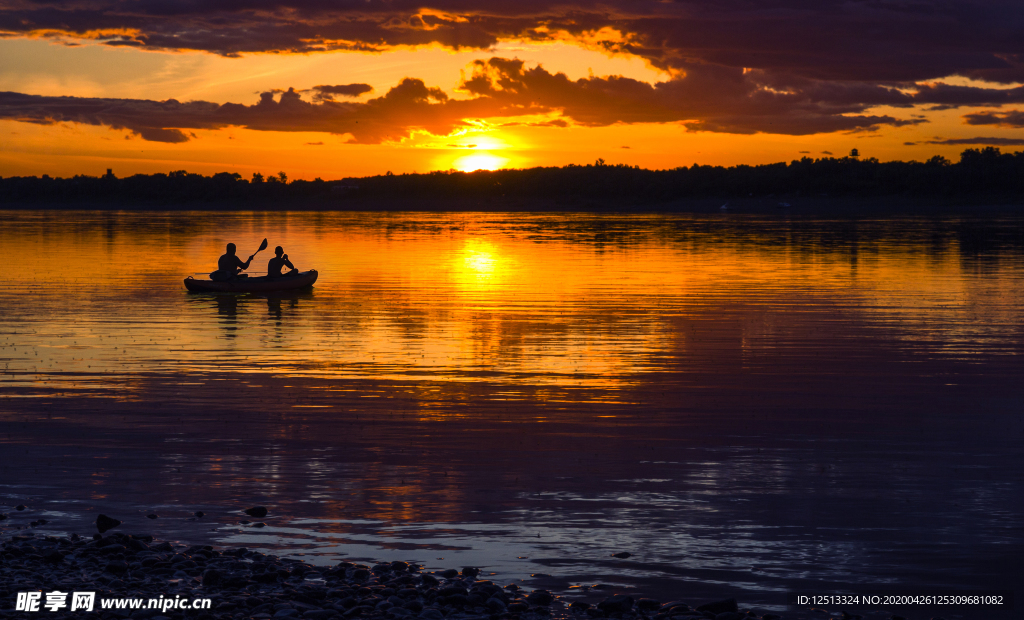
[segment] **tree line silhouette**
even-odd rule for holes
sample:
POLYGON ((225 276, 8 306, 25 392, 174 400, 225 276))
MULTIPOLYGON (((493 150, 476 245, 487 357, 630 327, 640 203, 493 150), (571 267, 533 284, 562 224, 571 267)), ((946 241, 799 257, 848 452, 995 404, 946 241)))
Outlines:
POLYGON ((265 177, 258 172, 249 180, 236 173, 223 172, 208 176, 181 171, 117 178, 110 169, 104 177, 76 176, 71 178, 31 177, 0 178, 0 205, 9 207, 28 206, 163 208, 178 206, 202 208, 218 205, 230 208, 375 208, 375 201, 392 200, 402 201, 517 198, 570 202, 593 201, 603 204, 652 204, 700 198, 870 197, 895 196, 1024 202, 1024 152, 1002 154, 997 147, 964 150, 956 164, 939 155, 924 162, 883 161, 853 157, 812 159, 807 157, 787 163, 725 167, 702 165, 665 170, 652 170, 626 165, 607 165, 600 159, 593 164, 467 172, 451 170, 419 174, 392 174, 327 181, 321 179, 289 181, 283 172, 265 177))

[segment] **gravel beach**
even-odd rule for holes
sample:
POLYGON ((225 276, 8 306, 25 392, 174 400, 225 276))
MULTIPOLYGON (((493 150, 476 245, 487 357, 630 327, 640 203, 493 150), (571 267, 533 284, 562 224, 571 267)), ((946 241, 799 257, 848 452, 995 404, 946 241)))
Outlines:
POLYGON ((97 534, 91 538, 42 536, 21 532, 0 543, 0 597, 5 602, 0 617, 25 617, 28 593, 38 593, 34 598, 37 612, 47 618, 80 617, 161 619, 165 618, 234 619, 305 618, 309 619, 352 618, 439 620, 530 620, 568 617, 667 620, 699 619, 736 620, 747 617, 775 620, 780 616, 738 609, 734 599, 694 606, 680 601, 666 602, 615 594, 596 604, 567 602, 545 590, 526 591, 513 584, 503 585, 479 578, 479 570, 471 567, 423 573, 417 565, 398 561, 372 564, 341 562, 332 566, 316 566, 243 548, 218 549, 211 546, 192 546, 155 541, 152 536, 117 533, 97 534), (70 609, 75 592, 95 592, 93 608, 70 609), (103 608, 105 601, 140 599, 142 609, 103 608), (181 609, 181 600, 190 605, 209 598, 208 609, 181 609), (50 609, 52 592, 63 606, 50 609))

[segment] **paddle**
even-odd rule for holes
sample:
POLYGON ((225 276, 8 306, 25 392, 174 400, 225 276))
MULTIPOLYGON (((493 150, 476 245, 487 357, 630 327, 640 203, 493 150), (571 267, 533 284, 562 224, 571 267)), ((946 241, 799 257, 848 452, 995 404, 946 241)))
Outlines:
POLYGON ((250 261, 254 258, 257 253, 261 251, 266 249, 268 246, 268 242, 266 238, 262 241, 262 242, 258 249, 254 254, 250 256, 250 261))
POLYGON ((260 251, 265 250, 268 246, 268 242, 266 238, 262 241, 262 242, 258 250, 251 256, 253 256, 260 251))

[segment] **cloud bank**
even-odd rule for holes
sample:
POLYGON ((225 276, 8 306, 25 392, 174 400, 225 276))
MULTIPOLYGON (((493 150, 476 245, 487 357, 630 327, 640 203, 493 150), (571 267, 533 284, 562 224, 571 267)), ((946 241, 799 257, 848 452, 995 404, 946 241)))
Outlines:
MULTIPOLYGON (((575 80, 517 60, 497 57, 472 63, 470 74, 458 87, 464 98, 455 99, 417 79, 407 78, 383 95, 363 102, 335 101, 334 96, 356 97, 372 89, 363 84, 314 87, 311 102, 293 89, 264 92, 255 104, 165 101, 40 96, 0 92, 0 118, 41 124, 71 122, 129 130, 147 140, 176 143, 190 140, 184 130, 241 127, 263 131, 299 131, 347 134, 356 143, 378 143, 406 138, 417 130, 444 136, 476 119, 503 118, 545 115, 545 120, 526 122, 546 126, 604 126, 620 123, 680 123, 691 130, 747 134, 759 132, 795 135, 841 131, 860 131, 927 122, 920 118, 907 119, 865 113, 872 106, 908 107, 923 104, 947 105, 958 100, 974 104, 1024 101, 1024 89, 986 89, 930 85, 911 93, 884 86, 791 79, 782 84, 765 73, 701 65, 690 66, 687 76, 654 84, 621 77, 589 77, 575 80)), ((973 123, 1011 124, 1020 120, 1013 113, 974 119, 973 123)))
MULTIPOLYGON (((600 3, 533 0, 474 2, 467 0, 155 0, 0 0, 0 36, 32 37, 159 50, 199 50, 227 56, 261 52, 310 53, 338 50, 386 51, 398 46, 435 44, 454 49, 485 49, 503 40, 568 41, 613 53, 640 57, 674 77, 654 85, 614 76, 577 80, 501 57, 477 63, 461 87, 466 98, 452 98, 412 77, 382 96, 364 101, 346 101, 372 92, 367 84, 321 85, 303 93, 264 94, 256 104, 37 97, 6 92, 0 101, 0 117, 35 122, 78 122, 128 129, 148 140, 187 142, 185 130, 236 126, 275 131, 319 131, 352 135, 353 141, 371 143, 404 137, 419 129, 442 135, 472 119, 550 114, 553 126, 649 122, 681 123, 691 130, 737 133, 801 134, 867 130, 920 123, 926 119, 871 112, 875 107, 944 109, 1024 103, 1024 61, 1024 14, 1017 0, 768 0, 754 3, 743 0, 606 0, 600 3), (1005 84, 1002 88, 955 86, 935 81, 952 75, 1005 84)), ((1020 112, 992 111, 967 115, 969 124, 1024 127, 1020 112)))
POLYGON ((919 81, 956 74, 1002 82, 1024 81, 1024 15, 1017 0, 766 0, 758 3, 741 0, 605 0, 601 3, 545 0, 493 0, 487 3, 465 0, 251 0, 5 0, 0 7, 0 31, 9 35, 98 40, 110 45, 179 50, 201 50, 226 55, 256 52, 311 52, 335 50, 385 50, 393 46, 438 44, 453 48, 484 49, 503 39, 554 40, 573 38, 613 51, 641 56, 659 67, 677 69, 696 62, 830 80, 919 81))
POLYGON ((966 122, 971 125, 991 125, 1018 128, 1024 128, 1024 111, 1016 110, 1001 113, 997 112, 985 112, 969 114, 964 117, 966 122))

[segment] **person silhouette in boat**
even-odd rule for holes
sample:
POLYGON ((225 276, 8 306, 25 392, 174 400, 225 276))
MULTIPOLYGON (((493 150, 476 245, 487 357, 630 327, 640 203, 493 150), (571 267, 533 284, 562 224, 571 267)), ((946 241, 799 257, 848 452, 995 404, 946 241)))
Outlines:
POLYGON ((284 254, 282 246, 277 246, 274 251, 276 256, 268 261, 268 277, 272 278, 277 277, 294 275, 299 272, 289 260, 287 254, 284 254), (282 274, 282 268, 287 267, 291 270, 287 274, 282 274))
POLYGON ((243 262, 236 255, 236 247, 234 243, 228 243, 226 247, 226 253, 218 259, 218 270, 210 274, 211 279, 217 281, 225 281, 234 279, 238 276, 240 272, 248 268, 254 256, 250 256, 247 261, 243 262))

